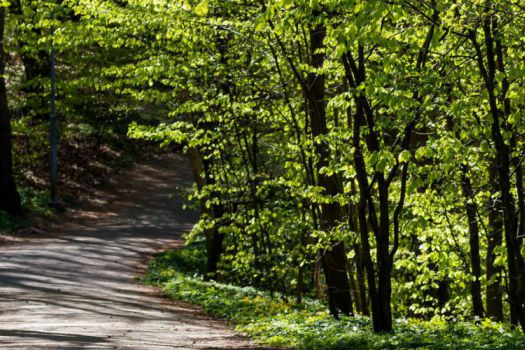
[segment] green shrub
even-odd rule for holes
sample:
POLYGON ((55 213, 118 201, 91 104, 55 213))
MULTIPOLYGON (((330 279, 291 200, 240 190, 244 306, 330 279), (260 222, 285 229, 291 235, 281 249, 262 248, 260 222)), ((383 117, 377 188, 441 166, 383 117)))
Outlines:
MULTIPOLYGON (((53 209, 48 204, 49 196, 47 191, 39 190, 33 188, 23 187, 18 188, 21 198, 22 206, 24 211, 47 217, 53 215, 53 209)), ((21 229, 29 227, 31 223, 29 220, 23 217, 13 217, 2 211, 0 211, 0 234, 4 234, 21 229)))
POLYGON ((53 208, 49 206, 49 195, 48 191, 35 189, 36 188, 23 187, 18 189, 21 197, 22 205, 23 209, 28 212, 47 217, 52 216, 54 212, 53 208))
POLYGON ((2 211, 0 211, 0 234, 5 234, 15 230, 23 228, 28 226, 29 222, 26 220, 22 218, 13 217, 2 211))

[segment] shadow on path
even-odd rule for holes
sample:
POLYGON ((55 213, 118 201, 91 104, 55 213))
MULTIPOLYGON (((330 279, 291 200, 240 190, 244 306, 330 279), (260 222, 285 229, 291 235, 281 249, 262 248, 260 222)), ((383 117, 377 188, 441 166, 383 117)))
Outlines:
POLYGON ((142 286, 136 281, 137 274, 143 268, 146 257, 163 248, 180 245, 180 234, 189 231, 197 218, 196 213, 182 209, 183 193, 191 184, 190 167, 182 156, 174 155, 150 163, 139 165, 112 181, 112 185, 97 193, 95 204, 87 210, 77 212, 73 218, 46 238, 34 239, 27 243, 0 247, 0 349, 139 349, 143 350, 174 349, 252 349, 256 347, 233 333, 228 327, 203 315, 191 307, 159 297, 153 288, 142 286))

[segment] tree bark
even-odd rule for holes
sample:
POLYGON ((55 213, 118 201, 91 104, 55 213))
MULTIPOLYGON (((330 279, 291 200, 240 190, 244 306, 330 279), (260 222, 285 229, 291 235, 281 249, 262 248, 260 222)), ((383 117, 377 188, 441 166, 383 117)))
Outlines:
MULTIPOLYGON (((379 208, 376 208, 376 200, 372 197, 363 151, 361 136, 361 127, 367 127, 368 134, 365 140, 370 151, 379 151, 379 139, 375 128, 373 112, 365 95, 355 95, 354 100, 357 108, 353 125, 354 166, 359 189, 359 199, 358 213, 362 251, 366 269, 368 289, 371 304, 374 332, 390 332, 392 328, 391 295, 391 277, 393 262, 398 237, 395 231, 393 252, 389 252, 390 240, 389 195, 389 183, 382 172, 375 172, 374 176, 377 180, 377 187, 379 208), (371 257, 371 249, 369 239, 369 226, 374 234, 376 241, 376 252, 377 270, 371 257)), ((364 49, 360 46, 358 50, 358 63, 356 63, 350 52, 343 56, 346 76, 350 87, 355 88, 366 80, 364 65, 364 49)), ((394 217, 401 211, 397 210, 402 207, 405 186, 403 184, 401 191, 402 195, 395 212, 394 217)), ((406 178, 406 169, 402 173, 406 178)))
POLYGON ((508 293, 511 313, 511 323, 516 324, 520 323, 522 329, 525 333, 525 261, 521 253, 518 237, 518 217, 516 209, 515 200, 511 191, 511 150, 502 133, 508 130, 503 117, 510 114, 510 104, 505 95, 509 87, 508 79, 503 78, 499 95, 495 92, 498 85, 495 78, 498 71, 505 75, 502 46, 499 40, 497 22, 493 15, 489 14, 492 6, 491 2, 487 1, 482 25, 484 34, 483 50, 481 44, 477 41, 476 31, 470 31, 469 35, 475 50, 478 67, 488 95, 489 109, 493 119, 491 126, 491 137, 494 143, 496 151, 495 163, 494 165, 497 170, 502 203, 503 219, 507 256, 509 283, 508 293), (499 102, 504 108, 498 107, 499 102))
POLYGON ((5 35, 4 35, 6 11, 6 7, 0 7, 0 195, 0 209, 10 214, 17 215, 22 215, 21 201, 16 186, 13 175, 12 141, 11 118, 10 112, 8 106, 7 94, 5 77, 6 65, 6 54, 4 50, 5 35))
MULTIPOLYGON (((212 229, 206 234, 207 258, 207 269, 206 274, 207 278, 211 278, 215 277, 220 259, 224 249, 223 245, 224 235, 219 230, 219 225, 218 221, 220 221, 225 213, 225 209, 223 203, 213 203, 211 209, 215 223, 212 229)), ((211 167, 210 160, 203 157, 203 165, 206 182, 207 185, 211 185, 215 184, 215 180, 213 176, 211 176, 211 167)), ((216 197, 213 194, 212 197, 216 197)))
MULTIPOLYGON (((326 280, 330 313, 337 317, 339 313, 348 314, 353 312, 352 301, 346 263, 346 253, 344 243, 340 241, 332 242, 332 247, 326 250, 322 257, 322 264, 326 280)), ((321 230, 329 232, 335 228, 342 220, 342 207, 332 199, 339 193, 340 184, 339 180, 335 174, 328 175, 319 171, 329 164, 329 148, 326 141, 315 142, 316 152, 318 156, 317 168, 318 172, 318 185, 324 189, 324 195, 330 197, 330 202, 321 204, 320 225, 321 230)), ((328 134, 326 118, 325 85, 325 78, 323 74, 313 72, 308 75, 307 84, 308 91, 310 124, 313 138, 328 134)), ((311 61, 311 67, 318 69, 323 67, 325 56, 318 50, 323 49, 326 30, 323 24, 319 24, 309 30, 311 61)))
MULTIPOLYGON (((366 295, 365 276, 364 278, 365 270, 365 266, 362 253, 357 240, 353 243, 353 248, 355 252, 355 256, 354 260, 355 264, 355 279, 350 274, 352 288, 355 302, 356 310, 359 313, 363 315, 369 315, 366 295)), ((359 219, 358 205, 352 204, 349 209, 349 229, 359 235, 359 229, 358 225, 359 219)), ((355 184, 352 180, 352 191, 355 191, 355 184)), ((351 127, 351 122, 349 121, 347 126, 351 127)), ((350 272, 352 275, 353 271, 350 272)))
MULTIPOLYGON (((217 268, 223 249, 223 235, 218 230, 218 225, 216 224, 213 228, 206 230, 205 235, 207 258, 206 278, 213 278, 217 272, 217 268)), ((189 153, 194 180, 196 182, 198 190, 201 191, 212 179, 207 172, 209 172, 209 161, 205 161, 201 153, 196 148, 189 148, 189 153)), ((201 215, 204 215, 219 221, 224 213, 224 207, 220 204, 215 204, 210 207, 206 206, 207 198, 201 198, 201 215)))
POLYGON ((481 293, 481 284, 480 280, 481 274, 481 265, 479 241, 479 227, 477 219, 477 208, 470 179, 468 176, 468 168, 465 164, 461 164, 461 182, 464 195, 466 214, 468 222, 469 232, 470 257, 472 278, 474 278, 470 286, 473 305, 473 312, 474 316, 483 317, 483 305, 481 293))
POLYGON ((503 224, 501 214, 501 199, 499 195, 498 183, 496 179, 497 174, 494 165, 494 159, 492 163, 489 167, 489 180, 490 192, 497 197, 492 199, 487 203, 488 215, 488 230, 486 260, 486 277, 487 281, 486 294, 486 311, 487 317, 497 321, 503 321, 503 306, 502 295, 501 278, 502 268, 495 265, 497 247, 501 247, 502 243, 503 224))

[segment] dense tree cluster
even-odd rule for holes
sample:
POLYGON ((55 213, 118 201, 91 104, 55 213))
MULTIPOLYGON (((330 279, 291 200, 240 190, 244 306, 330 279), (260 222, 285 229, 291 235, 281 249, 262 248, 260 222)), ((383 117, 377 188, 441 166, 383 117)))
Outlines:
MULTIPOLYGON (((371 314, 375 331, 391 331, 393 315, 428 318, 438 314, 464 318, 487 317, 525 327, 525 195, 523 187, 525 76, 525 7, 517 0, 258 0, 254 1, 192 0, 62 0, 37 8, 39 26, 50 26, 44 20, 54 6, 58 14, 55 41, 68 81, 68 93, 61 96, 63 100, 91 88, 102 96, 119 96, 127 101, 128 112, 148 116, 147 121, 130 125, 130 136, 182 144, 191 158, 196 185, 192 197, 201 205, 202 215, 189 238, 205 237, 208 260, 208 277, 256 286, 300 301, 304 295, 326 296, 331 314, 371 314), (76 58, 85 67, 84 71, 67 69, 76 58)), ((33 40, 32 55, 45 54, 46 39, 33 40)), ((35 34, 38 26, 19 26, 35 34)), ((27 7, 44 1, 21 1, 27 7)))

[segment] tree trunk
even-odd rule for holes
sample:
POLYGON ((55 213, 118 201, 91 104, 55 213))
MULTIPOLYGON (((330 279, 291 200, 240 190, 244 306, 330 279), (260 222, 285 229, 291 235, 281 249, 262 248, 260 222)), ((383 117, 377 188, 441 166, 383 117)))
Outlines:
MULTIPOLYGON (((497 170, 502 203, 508 269, 509 283, 508 293, 511 313, 511 323, 516 324, 520 323, 522 329, 525 333, 525 273, 525 262, 521 253, 518 238, 518 217, 514 198, 511 189, 511 150, 503 135, 508 126, 502 122, 502 117, 510 114, 510 104, 504 95, 510 86, 508 80, 504 77, 500 87, 502 91, 498 96, 496 92, 497 84, 495 77, 498 71, 504 73, 502 45, 498 43, 499 37, 496 19, 486 12, 483 23, 485 55, 480 44, 477 39, 475 30, 470 32, 470 38, 476 52, 476 58, 480 74, 483 79, 488 96, 489 107, 493 120, 491 126, 491 137, 494 143, 496 151, 495 163, 494 165, 497 170), (503 103, 503 108, 498 108, 498 102, 503 103)), ((485 11, 489 11, 491 5, 488 1, 485 11)))
MULTIPOLYGON (((224 205, 221 203, 214 203, 211 208, 214 220, 216 221, 214 226, 208 233, 206 238, 207 254, 207 271, 206 275, 209 279, 215 276, 220 258, 223 252, 223 245, 224 235, 219 232, 219 225, 217 221, 221 220, 225 212, 224 205)), ((214 178, 210 175, 211 169, 210 160, 203 158, 204 172, 207 184, 212 186, 215 182, 214 178)))
POLYGON ((501 214, 501 199, 499 195, 498 183, 496 179, 496 169, 492 163, 489 167, 489 184, 492 194, 498 196, 493 199, 491 198, 487 204, 488 212, 488 235, 486 263, 486 277, 487 281, 486 294, 486 316, 494 320, 499 321, 503 321, 503 307, 501 281, 502 268, 499 266, 495 266, 496 254, 496 249, 502 245, 502 240, 503 224, 501 214))
MULTIPOLYGON (((346 264, 346 254, 344 242, 333 242, 332 247, 323 254, 322 261, 328 292, 329 309, 332 314, 337 317, 339 313, 348 314, 353 312, 351 296, 346 264)), ((313 72, 308 75, 307 84, 307 95, 309 99, 309 112, 312 134, 313 138, 328 134, 326 118, 325 87, 325 75, 313 72)), ((316 152, 318 156, 317 168, 318 172, 318 185, 324 189, 323 194, 332 198, 339 193, 340 184, 336 174, 328 175, 318 171, 328 165, 330 156, 327 141, 316 142, 316 152)), ((323 24, 319 24, 309 30, 311 61, 312 68, 322 68, 324 61, 324 53, 318 51, 324 47, 324 39, 326 35, 326 29, 323 24)), ((336 228, 342 219, 342 210, 339 204, 334 202, 321 204, 320 223, 321 230, 328 232, 336 228)))
MULTIPOLYGON (((363 315, 369 315, 369 314, 366 296, 366 290, 364 272, 365 274, 365 267, 362 253, 357 241, 352 245, 355 252, 355 256, 354 260, 355 264, 355 279, 352 275, 354 271, 350 271, 351 283, 357 312, 363 315)), ((359 219, 358 206, 353 204, 349 206, 349 229, 359 235, 359 229, 358 225, 359 219)), ((352 181, 352 191, 355 192, 355 182, 352 181)), ((347 126, 351 127, 350 121, 347 126)))
POLYGON ((356 249, 356 263, 357 267, 356 270, 358 289, 359 299, 358 297, 359 303, 358 301, 359 307, 358 312, 364 315, 369 315, 370 313, 368 307, 366 286, 365 277, 365 268, 364 259, 360 249, 356 249))
POLYGON ((389 212, 388 187, 384 180, 379 175, 378 183, 380 210, 380 219, 379 234, 376 236, 378 268, 378 316, 374 324, 374 329, 379 332, 390 332, 392 329, 391 295, 392 291, 391 277, 392 271, 392 260, 390 256, 389 247, 390 242, 389 235, 389 212))
MULTIPOLYGON (((223 250, 223 235, 218 232, 218 225, 216 224, 213 228, 206 230, 205 235, 207 258, 206 278, 213 278, 217 270, 217 266, 223 250)), ((197 185, 199 192, 206 185, 214 181, 209 175, 209 160, 205 160, 199 151, 192 147, 189 151, 193 174, 194 179, 197 185)), ((222 204, 215 204, 210 207, 206 207, 206 197, 201 200, 201 215, 206 215, 213 219, 219 220, 225 212, 222 204)))
POLYGON ((468 169, 466 165, 462 164, 461 167, 461 182, 464 195, 466 214, 468 222, 470 251, 471 272, 474 279, 470 286, 473 305, 473 314, 479 317, 483 317, 483 305, 481 293, 481 281, 480 283, 481 271, 480 251, 479 242, 479 228, 477 218, 477 207, 472 188, 471 182, 468 176, 468 169))
POLYGON ((6 66, 6 54, 4 50, 4 34, 6 11, 6 7, 0 7, 0 195, 0 209, 10 214, 17 215, 22 215, 21 201, 16 186, 13 175, 12 142, 11 118, 8 106, 6 86, 5 76, 6 66))
MULTIPOLYGON (((375 172, 374 176, 377 180, 377 187, 379 208, 377 212, 376 203, 370 192, 368 176, 361 143, 361 127, 366 126, 369 133, 366 138, 367 146, 370 151, 379 151, 379 139, 374 127, 373 112, 365 96, 353 96, 357 107, 353 125, 354 165, 359 188, 359 201, 358 213, 362 251, 366 268, 368 288, 372 311, 372 319, 375 332, 390 332, 392 328, 391 295, 391 277, 393 262, 398 236, 395 230, 393 251, 389 251, 390 241, 389 196, 389 183, 382 172, 375 172), (369 224, 375 236, 376 242, 376 250, 377 270, 374 266, 371 256, 371 249, 369 239, 369 224)), ((359 68, 350 53, 343 57, 346 75, 350 86, 354 88, 365 81, 364 60, 363 48, 359 46, 359 68)), ((399 214, 402 202, 401 199, 394 214, 394 218, 399 214)), ((405 187, 403 184, 401 192, 403 199, 405 187)), ((406 169, 403 173, 406 179, 406 169)))

